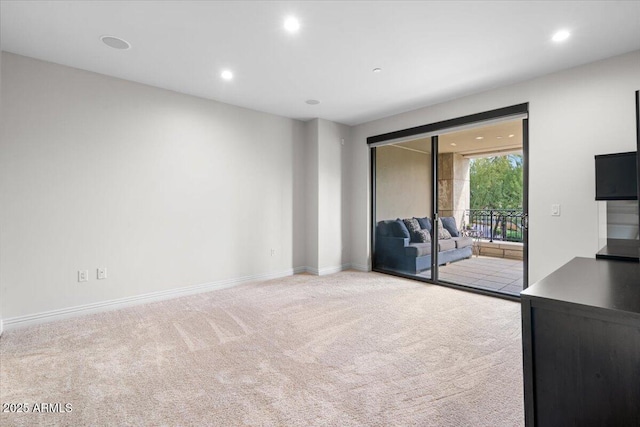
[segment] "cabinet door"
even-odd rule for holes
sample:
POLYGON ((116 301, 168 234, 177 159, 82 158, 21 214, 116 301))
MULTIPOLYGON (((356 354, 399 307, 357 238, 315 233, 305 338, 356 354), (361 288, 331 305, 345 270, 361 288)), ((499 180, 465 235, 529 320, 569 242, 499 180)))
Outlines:
POLYGON ((530 325, 532 350, 533 386, 533 407, 535 423, 527 425, 548 426, 635 426, 640 425, 640 323, 628 318, 619 319, 600 313, 590 313, 567 305, 565 309, 535 306, 531 307, 530 325))

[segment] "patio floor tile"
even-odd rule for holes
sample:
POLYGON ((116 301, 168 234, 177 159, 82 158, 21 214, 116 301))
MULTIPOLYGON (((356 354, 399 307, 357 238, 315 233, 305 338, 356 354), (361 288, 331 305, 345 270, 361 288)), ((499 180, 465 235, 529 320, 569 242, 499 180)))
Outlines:
POLYGON ((458 261, 440 267, 440 279, 473 287, 501 292, 513 295, 518 295, 522 290, 523 261, 482 256, 478 257, 474 256, 472 258, 458 261))
POLYGON ((508 284, 512 284, 516 279, 515 278, 511 278, 494 275, 489 275, 484 277, 485 280, 493 281, 496 282, 501 283, 504 285, 508 284))

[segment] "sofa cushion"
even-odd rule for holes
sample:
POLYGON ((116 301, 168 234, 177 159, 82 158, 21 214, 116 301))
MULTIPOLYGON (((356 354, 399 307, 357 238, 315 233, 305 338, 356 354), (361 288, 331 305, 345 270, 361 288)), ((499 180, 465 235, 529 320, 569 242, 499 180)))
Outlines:
POLYGON ((440 252, 456 249, 456 244, 454 240, 450 238, 448 239, 440 240, 438 241, 439 251, 440 252))
POLYGON ((421 229, 418 221, 414 218, 405 218, 407 219, 403 219, 403 221, 409 232, 410 236, 412 242, 419 242, 418 240, 418 236, 415 234, 421 229))
POLYGON ((411 243, 405 247, 405 255, 409 257, 419 257, 431 254, 431 243, 411 243))
MULTIPOLYGON (((405 255, 411 257, 419 257, 431 254, 431 242, 426 243, 410 243, 404 247, 405 255)), ((438 243, 439 248, 439 252, 450 251, 456 249, 457 245, 458 238, 451 238, 453 239, 440 240, 438 243)), ((464 242, 466 242, 465 238, 459 238, 464 242)))
POLYGON ((459 232, 457 228, 456 222, 454 217, 443 217, 439 219, 443 227, 448 231, 452 238, 453 237, 459 237, 459 232))
POLYGON ((455 243, 458 249, 471 246, 473 245, 473 238, 465 236, 461 236, 459 237, 452 237, 452 239, 455 243))
POLYGON ((432 223, 430 218, 429 217, 425 217, 423 218, 417 218, 417 220, 419 223, 421 228, 426 230, 430 232, 432 231, 432 223))
POLYGON ((448 231, 443 225, 440 218, 438 220, 438 239, 440 240, 451 239, 451 235, 448 231))
POLYGON ((391 236, 391 232, 389 224, 389 221, 380 221, 377 226, 377 230, 378 236, 384 237, 391 236))
POLYGON ((431 241, 431 236, 428 230, 421 229, 416 232, 415 233, 415 242, 418 243, 430 243, 431 241))
POLYGON ((391 231, 391 235, 395 237, 397 237, 410 238, 410 234, 407 228, 402 220, 398 219, 396 219, 396 220, 389 223, 389 230, 391 231))

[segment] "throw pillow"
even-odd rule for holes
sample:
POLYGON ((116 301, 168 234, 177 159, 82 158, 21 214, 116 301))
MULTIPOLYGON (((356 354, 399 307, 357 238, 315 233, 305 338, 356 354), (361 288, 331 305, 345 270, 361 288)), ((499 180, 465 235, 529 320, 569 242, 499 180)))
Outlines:
POLYGON ((424 229, 420 229, 415 234, 417 243, 430 243, 431 241, 431 237, 430 232, 424 229))
POLYGON ((395 237, 410 238, 410 234, 407 228, 402 220, 398 219, 389 223, 391 234, 395 237))
POLYGON ((457 228, 456 222, 454 217, 441 217, 441 222, 445 229, 449 232, 452 237, 459 237, 459 232, 457 228))
POLYGON ((417 241, 416 238, 416 232, 420 230, 420 226, 418 222, 415 218, 406 218, 408 219, 403 219, 403 221, 410 235, 411 241, 417 241))
POLYGON ((426 230, 429 232, 433 231, 432 230, 432 225, 431 220, 429 217, 426 217, 422 218, 417 218, 417 220, 419 223, 421 228, 426 230))
POLYGON ((441 218, 439 218, 438 221, 438 239, 441 240, 451 239, 451 235, 448 230, 444 227, 442 223, 441 218))

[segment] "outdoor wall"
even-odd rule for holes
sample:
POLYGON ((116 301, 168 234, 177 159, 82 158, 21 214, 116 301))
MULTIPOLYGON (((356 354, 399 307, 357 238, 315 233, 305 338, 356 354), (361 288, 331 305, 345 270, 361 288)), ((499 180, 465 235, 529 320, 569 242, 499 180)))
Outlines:
POLYGON ((595 187, 594 155, 615 152, 634 151, 636 147, 635 124, 635 91, 640 88, 640 50, 624 55, 570 69, 511 86, 504 87, 359 125, 353 128, 351 149, 352 177, 352 263, 370 266, 370 211, 369 150, 366 144, 366 137, 526 102, 529 102, 530 229, 530 281, 534 283, 576 256, 593 257, 599 249, 598 228, 598 206, 595 201, 595 187), (551 216, 551 204, 561 204, 561 216, 551 216))
POLYGON ((384 146, 376 149, 376 217, 378 221, 392 219, 431 216, 431 195, 432 189, 431 158, 430 154, 393 146, 384 146))
POLYGON ((0 274, 1 310, 5 323, 18 317, 203 284, 227 284, 242 280, 291 274, 305 263, 305 123, 2 52, 2 124, 0 146, 0 274), (95 280, 98 266, 108 268, 107 280, 95 280), (78 283, 77 270, 89 270, 89 282, 78 283))
POLYGON ((438 155, 438 180, 439 186, 438 203, 439 213, 441 217, 453 216, 456 220, 456 223, 460 229, 464 221, 469 220, 465 216, 465 210, 470 209, 470 160, 457 153, 443 153, 438 155))

